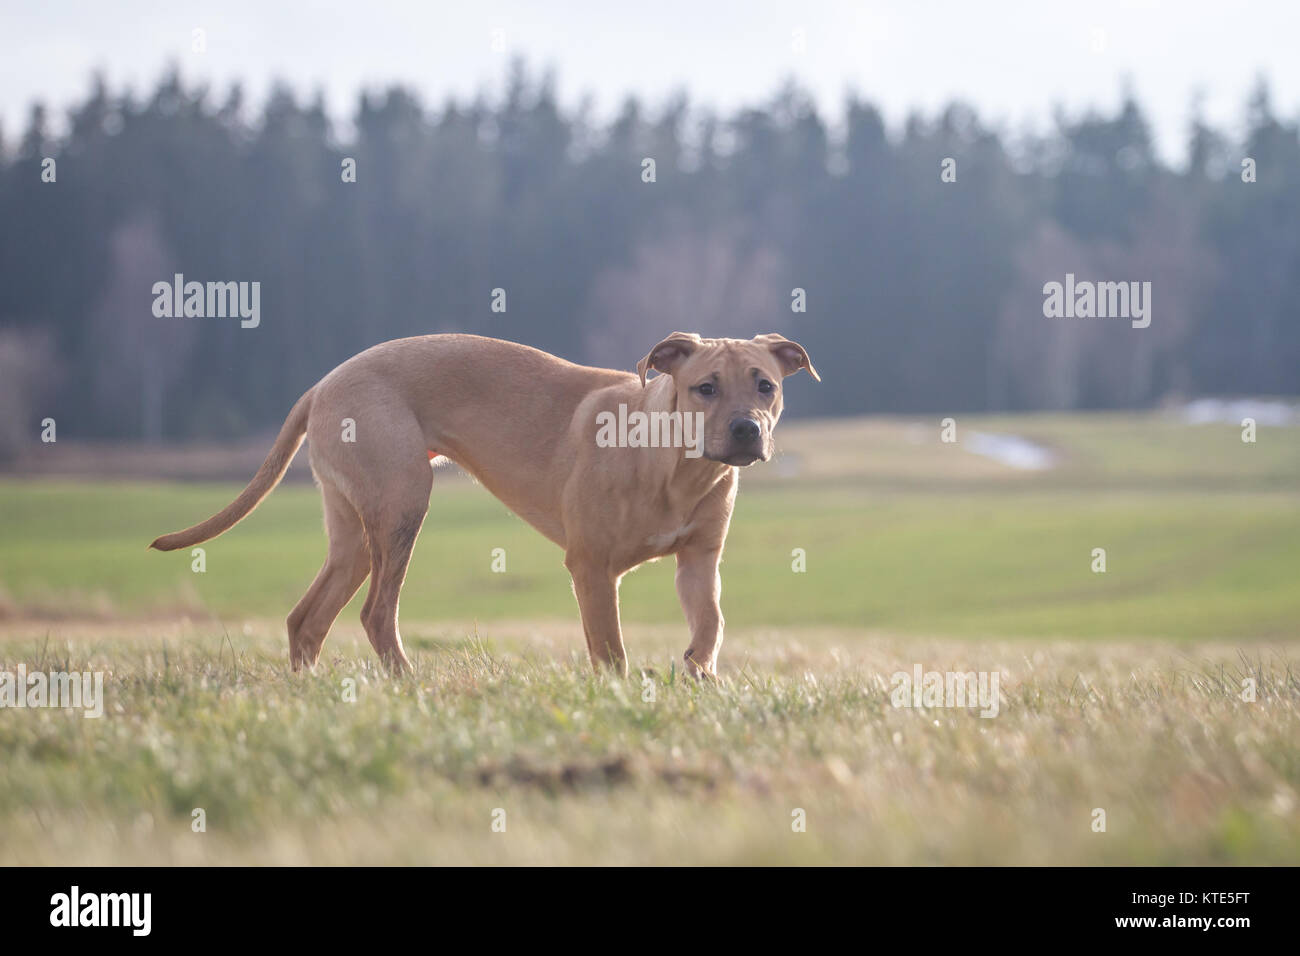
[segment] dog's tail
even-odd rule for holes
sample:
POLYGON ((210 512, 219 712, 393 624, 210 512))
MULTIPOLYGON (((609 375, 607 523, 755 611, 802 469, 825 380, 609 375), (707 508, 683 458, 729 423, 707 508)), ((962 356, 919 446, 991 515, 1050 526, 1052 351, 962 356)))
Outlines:
POLYGON ((184 530, 160 536, 150 544, 151 549, 170 551, 188 547, 213 538, 227 531, 250 513, 280 481, 304 439, 314 390, 313 386, 296 402, 285 421, 271 450, 252 480, 232 503, 209 519, 184 530))

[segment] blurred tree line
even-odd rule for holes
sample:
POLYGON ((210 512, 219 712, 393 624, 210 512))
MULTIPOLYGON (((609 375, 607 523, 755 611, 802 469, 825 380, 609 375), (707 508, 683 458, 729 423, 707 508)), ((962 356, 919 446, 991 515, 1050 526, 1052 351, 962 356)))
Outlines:
POLYGON ((959 103, 890 132, 872 104, 852 97, 832 124, 797 87, 786 86, 766 104, 724 118, 678 99, 650 112, 633 99, 608 123, 593 122, 589 105, 562 110, 549 80, 516 64, 499 101, 448 102, 432 112, 404 88, 362 96, 345 137, 333 127, 321 102, 278 88, 255 118, 237 87, 219 97, 168 72, 144 100, 96 82, 57 139, 38 104, 18 142, 0 142, 0 405, 8 428, 34 437, 44 416, 58 419, 61 438, 224 437, 278 424, 296 396, 341 360, 385 338, 461 330, 521 341, 577 361, 629 369, 657 338, 677 328, 738 337, 777 330, 807 345, 825 380, 792 403, 798 414, 1143 407, 1180 394, 1300 392, 1300 136, 1274 114, 1263 84, 1247 106, 1242 143, 1193 118, 1185 165, 1174 169, 1158 160, 1139 105, 1127 94, 1115 114, 1057 115, 1051 133, 1009 138, 959 103), (1083 280, 1152 282, 1152 324, 1043 317, 1043 285, 1070 272, 1083 280), (260 281, 261 325, 245 330, 235 318, 155 318, 151 287, 177 273, 192 281, 260 281), (956 182, 941 181, 943 159, 955 159, 956 182), (806 290, 806 312, 792 311, 793 289, 806 290), (356 182, 343 182, 344 159, 356 160, 356 182), (506 290, 505 312, 491 309, 495 288, 506 290), (55 182, 43 182, 44 158, 55 159, 55 182), (1257 181, 1242 182, 1242 161, 1251 159, 1257 181))

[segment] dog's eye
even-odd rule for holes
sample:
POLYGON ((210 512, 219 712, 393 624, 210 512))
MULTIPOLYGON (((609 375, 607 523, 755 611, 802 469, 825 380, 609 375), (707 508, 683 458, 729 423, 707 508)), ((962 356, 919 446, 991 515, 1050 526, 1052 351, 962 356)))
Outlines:
POLYGON ((758 382, 758 389, 760 393, 767 394, 773 392, 775 387, 771 381, 765 379, 758 382))
POLYGON ((698 393, 704 396, 712 396, 716 394, 716 388, 712 383, 706 382, 697 386, 698 393))

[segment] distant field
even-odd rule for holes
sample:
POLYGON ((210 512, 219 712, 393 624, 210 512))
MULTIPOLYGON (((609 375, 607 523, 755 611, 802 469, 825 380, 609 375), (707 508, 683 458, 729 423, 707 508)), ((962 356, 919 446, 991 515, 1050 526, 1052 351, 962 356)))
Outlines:
POLYGON ((207 573, 192 573, 189 555, 145 551, 153 536, 202 519, 234 497, 238 485, 109 483, 27 478, 0 482, 0 668, 104 671, 107 713, 98 721, 55 710, 0 711, 0 863, 1300 863, 1300 666, 1300 429, 1261 429, 1257 445, 1243 445, 1234 426, 1184 426, 1153 416, 959 420, 959 439, 975 430, 1016 433, 1051 449, 1057 468, 1023 473, 938 441, 938 422, 870 420, 782 427, 782 459, 746 472, 724 567, 725 644, 719 686, 696 686, 675 672, 686 638, 667 561, 638 571, 622 587, 631 680, 592 677, 560 552, 478 488, 441 471, 402 601, 403 634, 417 674, 392 681, 381 673, 350 608, 344 612, 315 675, 290 675, 282 622, 325 554, 317 494, 305 484, 284 486, 236 530, 206 545, 207 573), (893 707, 890 675, 915 668, 1001 674, 1001 710, 988 720, 967 709, 893 707), (492 549, 506 549, 507 573, 491 573, 492 549), (1107 549, 1107 573, 1091 572, 1096 547, 1107 549), (807 573, 791 572, 794 548, 806 550, 807 573), (193 810, 206 813, 207 832, 191 831, 193 810), (494 812, 505 811, 506 832, 492 832, 494 812))
MULTIPOLYGON (((783 459, 745 471, 724 567, 724 606, 729 622, 744 626, 826 625, 948 635, 1269 639, 1296 637, 1300 608, 1300 429, 1262 429, 1256 445, 1242 445, 1235 427, 1177 425, 1158 419, 1050 418, 961 421, 958 431, 1008 429, 1052 447, 1062 464, 1048 472, 1019 472, 938 441, 938 423, 871 421, 793 426, 782 432, 783 459), (1106 548, 1107 573, 1091 572, 1093 548, 1106 548), (792 573, 792 550, 806 551, 807 573, 792 573)), ((285 485, 234 531, 206 545, 206 574, 192 573, 189 553, 158 554, 144 548, 156 534, 188 525, 224 506, 239 489, 232 484, 67 483, 49 479, 0 482, 0 596, 14 616, 165 616, 179 611, 209 619, 282 618, 305 590, 323 558, 325 544, 316 491, 304 485, 285 485)), ((476 485, 440 473, 401 604, 406 620, 570 619, 577 613, 559 551, 476 485), (494 548, 506 552, 506 573, 490 572, 494 548)), ((680 621, 668 561, 641 569, 623 583, 624 619, 656 624, 680 621)))

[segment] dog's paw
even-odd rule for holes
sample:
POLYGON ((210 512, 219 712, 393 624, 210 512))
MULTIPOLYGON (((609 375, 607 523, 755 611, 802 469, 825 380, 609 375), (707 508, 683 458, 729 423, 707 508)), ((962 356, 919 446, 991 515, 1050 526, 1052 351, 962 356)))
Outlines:
POLYGON ((718 681, 717 676, 709 662, 697 656, 688 648, 684 655, 684 670, 687 675, 696 680, 714 683, 718 681))

